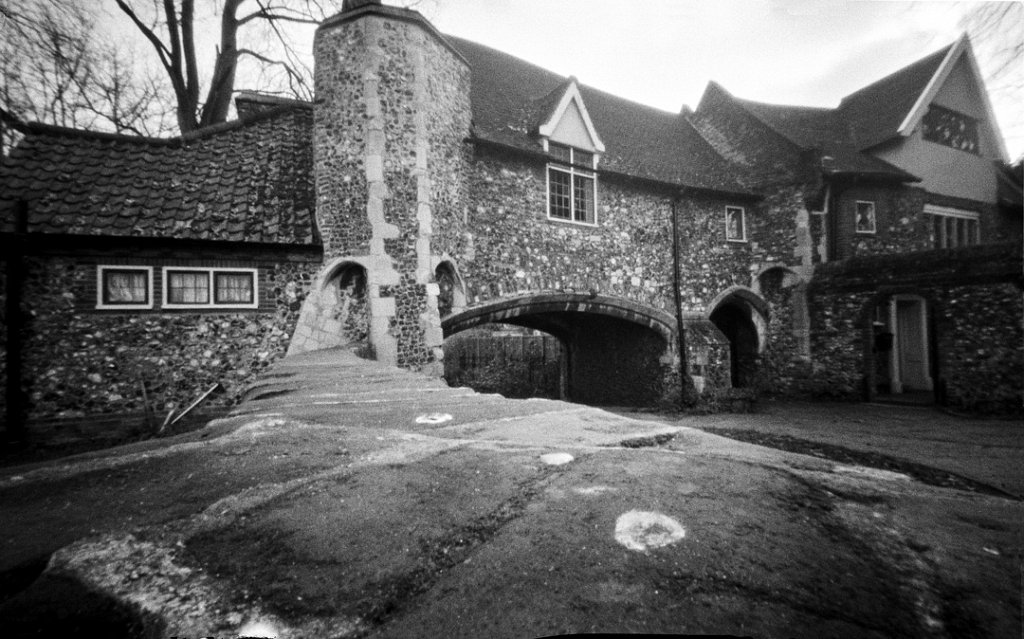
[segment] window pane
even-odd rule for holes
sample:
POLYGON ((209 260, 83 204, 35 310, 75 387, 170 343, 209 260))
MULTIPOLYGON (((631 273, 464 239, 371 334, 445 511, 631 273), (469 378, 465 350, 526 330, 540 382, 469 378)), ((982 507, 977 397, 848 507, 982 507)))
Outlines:
POLYGON ((745 240, 745 226, 744 209, 737 207, 727 207, 726 212, 726 231, 728 240, 745 240))
POLYGON ((209 304, 209 272, 168 271, 168 302, 175 304, 209 304))
POLYGON ((251 304, 254 299, 253 273, 244 272, 221 272, 215 274, 215 303, 220 304, 251 304))
POLYGON ((570 194, 570 175, 564 172, 552 169, 548 169, 549 183, 549 214, 551 217, 569 220, 571 219, 570 194))
POLYGON ((147 272, 127 270, 107 270, 103 271, 104 285, 103 298, 104 304, 148 304, 148 291, 147 272))
POLYGON ((569 163, 571 160, 570 148, 559 144, 549 143, 549 154, 552 158, 569 163))
POLYGON ((594 155, 591 153, 573 149, 573 163, 577 165, 581 165, 589 168, 593 168, 593 163, 594 155))
POLYGON ((862 233, 875 233, 875 211, 873 202, 856 202, 856 231, 862 233))
POLYGON ((574 178, 574 220, 582 222, 593 223, 595 219, 594 212, 594 179, 576 175, 574 178))

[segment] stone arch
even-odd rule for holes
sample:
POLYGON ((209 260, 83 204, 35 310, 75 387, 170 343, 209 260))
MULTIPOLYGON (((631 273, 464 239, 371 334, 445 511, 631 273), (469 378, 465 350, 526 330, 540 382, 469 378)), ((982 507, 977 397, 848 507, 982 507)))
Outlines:
POLYGON ((569 400, 598 405, 653 405, 665 400, 678 376, 678 360, 676 349, 675 318, 663 311, 620 298, 579 293, 544 293, 503 298, 450 315, 442 320, 443 334, 448 337, 474 327, 492 323, 506 323, 539 330, 556 337, 563 344, 563 393, 569 400))
POLYGON ((759 295, 747 287, 737 285, 728 288, 713 299, 706 312, 706 316, 729 341, 730 377, 732 387, 739 388, 752 386, 755 382, 758 369, 758 359, 766 344, 769 310, 767 302, 759 295))
POLYGON ((767 319, 769 312, 769 308, 767 302, 756 292, 748 287, 740 285, 733 285, 722 291, 706 306, 705 317, 710 318, 710 315, 723 303, 732 300, 741 301, 749 305, 750 308, 758 312, 763 319, 767 319))
POLYGON ((942 394, 942 385, 937 348, 938 341, 936 329, 936 301, 933 295, 913 287, 894 287, 880 290, 868 297, 861 307, 859 317, 862 334, 865 390, 865 399, 872 400, 884 395, 895 397, 913 393, 927 401, 938 401, 942 394))
POLYGON ((438 294, 437 301, 439 316, 443 318, 454 313, 458 313, 465 309, 466 303, 465 287, 464 282, 454 262, 446 256, 436 263, 434 270, 434 279, 438 286, 438 294))
POLYGON ((549 294, 527 295, 500 299, 453 314, 441 322, 446 337, 481 324, 496 322, 515 323, 509 321, 519 318, 544 314, 574 312, 608 316, 644 326, 656 332, 670 345, 675 343, 676 335, 675 331, 676 321, 669 313, 631 301, 613 297, 578 293, 553 293, 549 294))
POLYGON ((363 258, 346 256, 334 259, 321 269, 303 304, 293 337, 289 346, 288 354, 292 354, 356 343, 365 346, 368 342, 370 325, 368 295, 369 291, 369 270, 363 258))

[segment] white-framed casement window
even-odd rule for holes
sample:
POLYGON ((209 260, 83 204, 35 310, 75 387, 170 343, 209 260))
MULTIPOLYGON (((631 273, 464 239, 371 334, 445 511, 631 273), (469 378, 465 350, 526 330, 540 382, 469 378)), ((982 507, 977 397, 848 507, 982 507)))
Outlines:
POLYGON ((596 208, 597 184, 595 168, 596 162, 595 154, 568 146, 554 143, 548 143, 548 153, 551 159, 547 168, 548 219, 566 221, 589 225, 596 225, 596 208))
POLYGON ((855 231, 859 234, 876 234, 876 216, 875 203, 872 201, 858 201, 855 202, 855 231))
POLYGON ((964 246, 981 244, 979 216, 979 212, 932 205, 925 205, 923 212, 931 218, 931 235, 934 248, 951 248, 964 246))
POLYGON ((97 298, 96 309, 153 309, 153 267, 137 266, 99 265, 97 269, 97 298))
POLYGON ((732 242, 747 242, 747 233, 745 215, 745 211, 744 207, 730 206, 725 207, 725 220, 726 240, 732 242))
POLYGON ((258 269, 246 268, 163 267, 163 308, 258 308, 258 269))

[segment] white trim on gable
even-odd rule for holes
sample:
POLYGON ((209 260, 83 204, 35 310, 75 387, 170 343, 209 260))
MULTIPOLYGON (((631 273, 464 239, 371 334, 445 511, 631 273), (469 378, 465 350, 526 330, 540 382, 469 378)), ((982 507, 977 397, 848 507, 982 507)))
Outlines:
POLYGON ((964 33, 949 51, 930 81, 898 128, 898 133, 904 137, 909 137, 918 125, 961 57, 965 56, 974 79, 978 86, 978 91, 985 111, 986 123, 996 143, 996 149, 1002 161, 1009 163, 1008 151, 998 125, 987 92, 981 79, 981 73, 966 33, 964 33))
POLYGON ((593 150, 599 153, 604 153, 605 148, 594 127, 581 95, 575 78, 570 78, 570 83, 560 99, 550 118, 539 127, 538 133, 546 139, 553 135, 571 103, 574 103, 580 114, 592 143, 593 150))

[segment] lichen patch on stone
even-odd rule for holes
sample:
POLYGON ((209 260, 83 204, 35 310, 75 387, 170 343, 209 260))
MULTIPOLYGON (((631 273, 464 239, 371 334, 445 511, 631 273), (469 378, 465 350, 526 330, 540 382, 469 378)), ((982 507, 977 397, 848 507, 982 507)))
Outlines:
POLYGON ((418 416, 414 421, 418 424, 438 424, 445 423, 453 419, 452 415, 445 413, 431 413, 418 416))
POLYGON ((574 458, 571 454, 562 452, 563 453, 550 453, 542 455, 540 458, 543 463, 550 465, 564 465, 574 460, 574 458))
POLYGON ((656 512, 634 510, 620 515, 616 522, 615 533, 615 538, 618 543, 631 550, 645 552, 651 549, 667 546, 677 542, 685 537, 685 530, 679 522, 669 516, 656 512))

